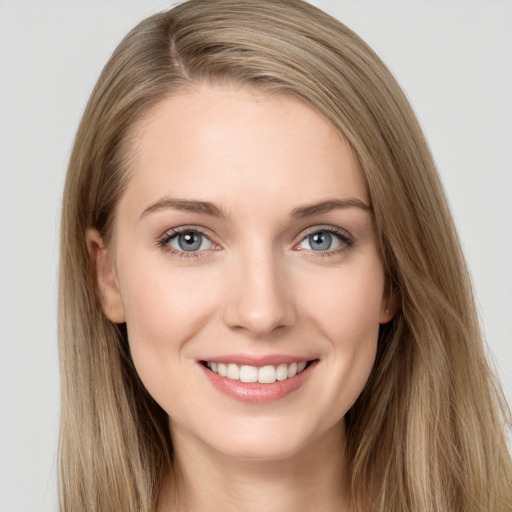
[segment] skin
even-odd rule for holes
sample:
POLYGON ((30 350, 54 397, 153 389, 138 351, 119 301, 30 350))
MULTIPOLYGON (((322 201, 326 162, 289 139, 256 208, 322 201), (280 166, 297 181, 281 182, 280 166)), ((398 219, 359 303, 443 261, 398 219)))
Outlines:
MULTIPOLYGON (((112 322, 126 322, 131 353, 138 373, 151 394, 168 414, 171 434, 181 472, 181 506, 188 511, 344 510, 343 476, 344 415, 361 393, 375 360, 379 324, 390 321, 394 307, 386 292, 384 272, 375 233, 367 189, 360 169, 347 144, 325 118, 298 99, 243 87, 202 85, 169 97, 151 111, 138 127, 128 186, 118 205, 114 240, 108 248, 92 228, 87 234, 90 250, 96 259, 105 313, 112 322), (284 398, 268 404, 248 404, 225 395, 211 385, 198 361, 226 354, 285 354, 319 360, 302 386, 284 398), (180 250, 177 238, 164 240, 171 229, 186 226, 202 231, 206 237, 200 250, 193 253, 180 250), (213 203, 226 217, 169 207, 169 198, 213 203), (361 205, 327 209, 292 219, 295 209, 323 202, 348 199, 359 201, 361 205), (323 229, 338 229, 349 242, 333 234, 332 250, 314 251, 308 236, 323 229)), ((170 484, 161 491, 160 511, 170 507, 170 484)))

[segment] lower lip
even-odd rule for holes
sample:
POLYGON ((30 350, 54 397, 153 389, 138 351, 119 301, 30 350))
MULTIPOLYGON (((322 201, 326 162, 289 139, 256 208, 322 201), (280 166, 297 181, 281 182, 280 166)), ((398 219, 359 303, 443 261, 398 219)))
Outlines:
POLYGON ((314 360, 304 370, 293 377, 267 384, 255 383, 246 383, 221 376, 213 372, 199 362, 199 365, 206 376, 216 389, 228 396, 242 402, 253 404, 268 404, 280 400, 299 388, 304 384, 311 374, 318 361, 314 360))

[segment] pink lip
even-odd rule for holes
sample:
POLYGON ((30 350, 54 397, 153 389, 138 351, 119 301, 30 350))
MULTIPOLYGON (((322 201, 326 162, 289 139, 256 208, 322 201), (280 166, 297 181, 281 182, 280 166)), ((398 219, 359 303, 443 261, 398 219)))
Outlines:
MULTIPOLYGON (((283 381, 278 381, 269 384, 253 383, 246 383, 236 380, 229 379, 221 376, 211 371, 202 364, 198 363, 201 369, 214 387, 226 395, 239 401, 251 404, 267 404, 281 399, 285 397, 302 386, 307 380, 319 361, 314 359, 303 371, 296 375, 283 381)), ((248 364, 246 358, 242 363, 238 363, 230 358, 228 359, 218 359, 223 362, 229 361, 238 364, 248 364)), ((300 358, 290 362, 303 361, 305 360, 300 358)), ((208 361, 217 362, 216 358, 208 361)), ((283 359, 278 360, 283 363, 283 359)), ((255 364, 251 364, 255 366, 261 366, 255 364)), ((273 363, 263 363, 262 365, 273 363)))
POLYGON ((269 365, 290 364, 295 362, 310 361, 316 358, 312 357, 301 357, 284 354, 251 355, 244 354, 227 354, 229 355, 218 356, 214 356, 211 358, 206 358, 205 361, 220 363, 232 363, 240 365, 245 365, 261 367, 262 366, 269 365))

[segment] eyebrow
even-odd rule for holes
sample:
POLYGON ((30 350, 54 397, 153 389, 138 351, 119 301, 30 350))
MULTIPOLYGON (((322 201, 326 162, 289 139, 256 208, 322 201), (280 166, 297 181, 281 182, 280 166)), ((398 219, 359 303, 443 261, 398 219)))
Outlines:
POLYGON ((140 219, 141 219, 151 213, 163 210, 170 209, 187 212, 204 214, 217 217, 225 218, 227 215, 221 208, 210 202, 204 201, 189 200, 166 197, 147 207, 141 214, 140 219))
POLYGON ((372 210, 371 206, 356 198, 347 198, 345 199, 332 199, 313 204, 295 208, 292 212, 291 217, 294 219, 300 219, 328 212, 336 209, 357 208, 361 209, 366 212, 371 212, 372 210))
MULTIPOLYGON (((208 215, 221 218, 228 218, 227 213, 220 207, 210 202, 166 197, 147 207, 141 214, 140 220, 151 213, 168 209, 208 215)), ((309 205, 298 207, 292 210, 291 215, 291 219, 301 219, 331 211, 336 209, 357 208, 361 209, 366 212, 371 212, 373 208, 356 198, 348 198, 344 199, 331 199, 309 205)))

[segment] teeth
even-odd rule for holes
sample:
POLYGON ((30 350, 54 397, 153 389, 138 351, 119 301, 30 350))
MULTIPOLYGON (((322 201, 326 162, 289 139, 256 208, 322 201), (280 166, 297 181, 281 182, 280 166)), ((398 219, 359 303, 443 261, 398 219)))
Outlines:
POLYGON ((258 378, 258 370, 256 367, 244 365, 240 368, 239 379, 243 382, 257 382, 258 378))
POLYGON ((279 382, 288 378, 288 369, 286 364, 281 364, 277 366, 276 373, 276 377, 279 382))
POLYGON ((233 363, 226 364, 222 363, 207 362, 207 366, 212 372, 217 373, 221 376, 234 380, 238 380, 245 382, 273 383, 277 381, 282 381, 292 377, 303 371, 307 364, 306 360, 299 363, 292 363, 288 365, 283 363, 276 366, 270 365, 259 367, 244 365, 240 366, 233 363))
POLYGON ((227 370, 226 377, 233 380, 239 380, 240 376, 240 368, 238 365, 234 364, 228 364, 227 366, 227 370))
POLYGON ((276 370, 275 366, 270 365, 268 366, 264 366, 258 369, 258 382, 261 383, 272 383, 276 381, 276 370))

